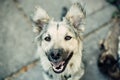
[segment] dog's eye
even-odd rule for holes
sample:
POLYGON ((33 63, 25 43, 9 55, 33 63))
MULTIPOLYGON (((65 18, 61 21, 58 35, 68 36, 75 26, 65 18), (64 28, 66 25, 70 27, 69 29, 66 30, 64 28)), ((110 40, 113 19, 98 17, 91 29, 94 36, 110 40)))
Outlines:
POLYGON ((73 37, 70 36, 67 36, 66 35, 65 40, 69 40, 73 37))
POLYGON ((51 42, 51 37, 47 36, 49 37, 45 37, 44 40, 49 42, 50 40, 51 42))

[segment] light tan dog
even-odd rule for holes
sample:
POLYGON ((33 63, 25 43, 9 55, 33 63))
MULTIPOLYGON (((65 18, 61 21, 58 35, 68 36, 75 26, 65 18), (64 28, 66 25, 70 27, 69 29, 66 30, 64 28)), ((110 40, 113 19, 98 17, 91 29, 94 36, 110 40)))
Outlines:
POLYGON ((36 38, 37 45, 38 47, 37 52, 40 56, 40 60, 43 70, 43 75, 45 79, 46 80, 79 80, 82 76, 84 73, 84 66, 82 60, 82 52, 83 48, 82 43, 81 32, 83 31, 82 27, 84 26, 85 15, 83 9, 79 3, 75 3, 70 9, 67 13, 65 17, 64 16, 63 21, 57 22, 55 21, 51 18, 48 15, 42 8, 38 7, 37 8, 34 15, 33 20, 35 24, 35 25, 32 30, 38 34, 36 38))

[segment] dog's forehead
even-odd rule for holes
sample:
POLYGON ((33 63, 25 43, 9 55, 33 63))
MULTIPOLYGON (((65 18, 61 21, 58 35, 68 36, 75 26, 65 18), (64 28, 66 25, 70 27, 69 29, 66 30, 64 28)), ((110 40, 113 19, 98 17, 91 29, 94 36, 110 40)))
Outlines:
POLYGON ((55 22, 50 22, 48 26, 48 29, 50 33, 54 33, 65 34, 67 32, 69 32, 69 28, 67 27, 69 27, 67 23, 63 22, 57 22, 53 21, 55 22))

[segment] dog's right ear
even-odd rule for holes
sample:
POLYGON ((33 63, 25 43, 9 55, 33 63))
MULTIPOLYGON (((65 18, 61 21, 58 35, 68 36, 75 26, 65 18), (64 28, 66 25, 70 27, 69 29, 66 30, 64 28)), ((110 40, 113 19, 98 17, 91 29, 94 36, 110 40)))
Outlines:
POLYGON ((48 25, 48 23, 50 19, 50 18, 45 10, 44 11, 41 7, 37 6, 34 13, 32 20, 34 24, 33 25, 33 32, 37 33, 41 33, 40 32, 47 23, 48 25))

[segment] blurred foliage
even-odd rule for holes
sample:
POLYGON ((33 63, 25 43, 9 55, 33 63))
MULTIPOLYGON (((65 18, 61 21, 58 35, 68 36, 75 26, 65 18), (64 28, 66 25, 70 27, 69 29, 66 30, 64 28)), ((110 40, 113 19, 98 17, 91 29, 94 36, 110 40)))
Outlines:
POLYGON ((120 0, 106 0, 106 1, 115 6, 118 10, 119 11, 114 12, 112 16, 113 18, 117 18, 116 17, 120 19, 120 0))
POLYGON ((106 0, 106 1, 115 6, 116 6, 119 11, 120 11, 120 0, 106 0))

